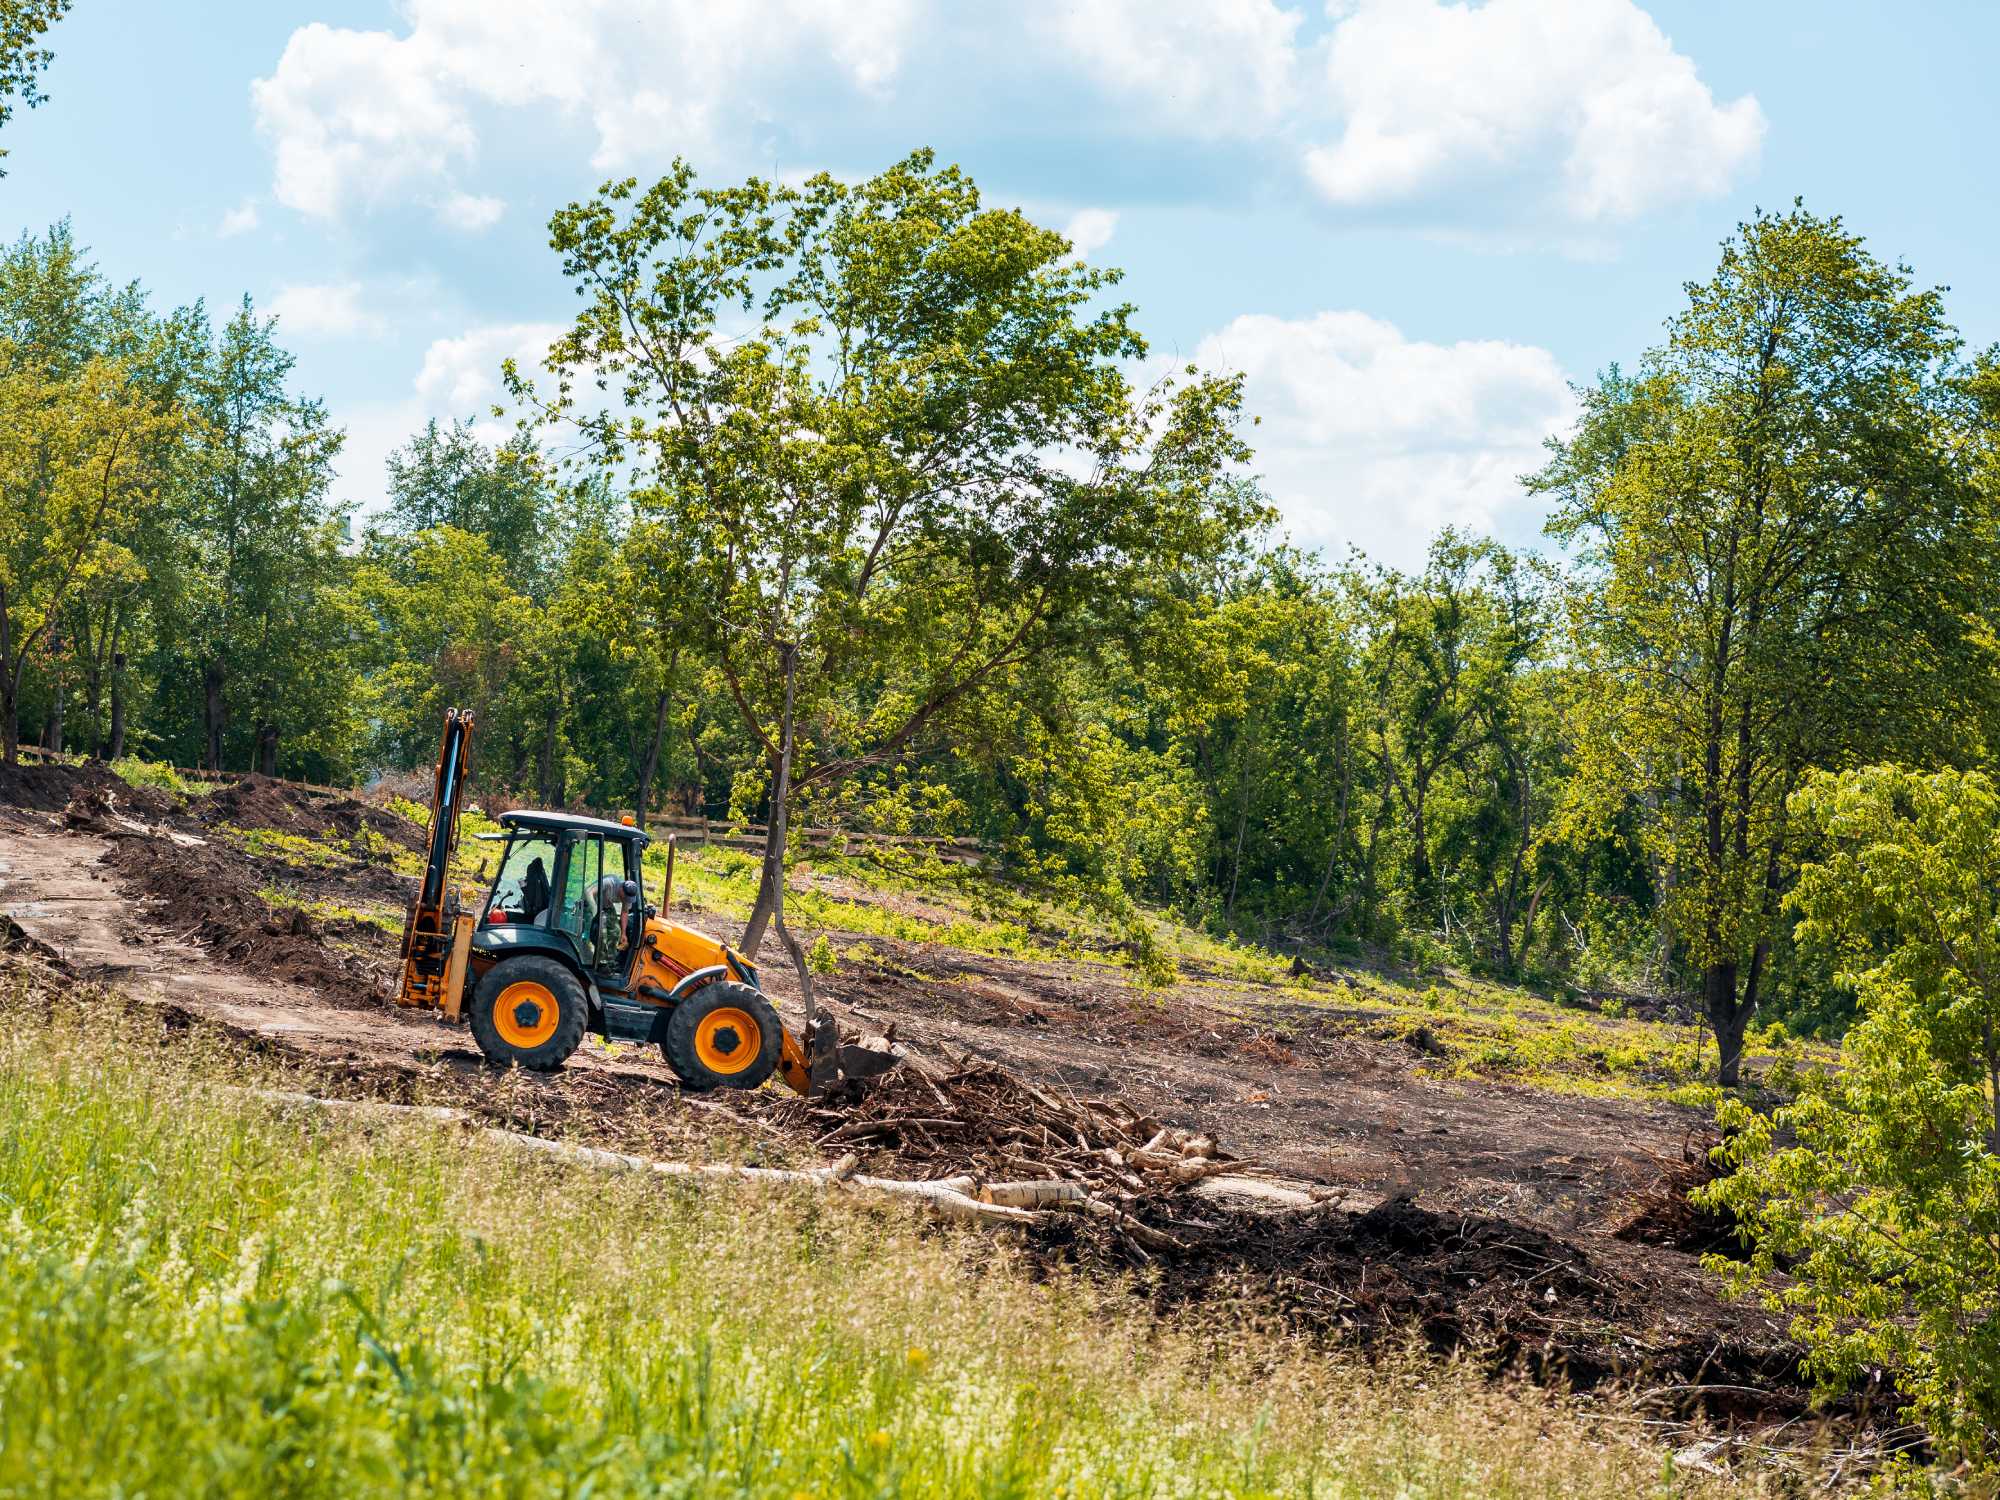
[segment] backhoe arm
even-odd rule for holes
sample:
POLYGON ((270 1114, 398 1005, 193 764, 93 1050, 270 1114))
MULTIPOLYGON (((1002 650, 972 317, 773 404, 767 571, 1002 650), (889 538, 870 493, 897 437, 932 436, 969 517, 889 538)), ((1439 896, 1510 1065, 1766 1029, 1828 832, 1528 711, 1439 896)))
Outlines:
POLYGON ((475 914, 461 903, 449 880, 450 862, 457 845, 465 785, 469 771, 469 747, 473 724, 473 712, 454 708, 446 710, 434 780, 430 837, 423 874, 406 918, 397 1004, 440 1009, 455 1019, 458 1014, 475 914))

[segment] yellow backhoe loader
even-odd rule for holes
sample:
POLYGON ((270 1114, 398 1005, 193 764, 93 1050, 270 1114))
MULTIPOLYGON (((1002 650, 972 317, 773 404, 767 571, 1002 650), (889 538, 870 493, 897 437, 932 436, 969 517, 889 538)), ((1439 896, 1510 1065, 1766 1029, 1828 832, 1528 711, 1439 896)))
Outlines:
POLYGON ((591 1031, 611 1041, 657 1043, 682 1084, 690 1089, 757 1088, 776 1071, 797 1091, 817 1093, 842 1072, 863 1077, 894 1065, 892 1054, 858 1047, 837 1047, 830 1016, 813 1016, 803 1043, 786 1030, 763 991, 756 966, 726 944, 668 919, 675 853, 671 837, 657 905, 646 904, 641 857, 650 835, 632 824, 557 812, 514 811, 499 816, 500 832, 478 836, 502 844, 490 886, 453 885, 450 874, 470 767, 471 711, 447 710, 435 777, 426 865, 406 919, 397 1002, 469 1021, 480 1051, 492 1062, 542 1071, 559 1069, 591 1031))

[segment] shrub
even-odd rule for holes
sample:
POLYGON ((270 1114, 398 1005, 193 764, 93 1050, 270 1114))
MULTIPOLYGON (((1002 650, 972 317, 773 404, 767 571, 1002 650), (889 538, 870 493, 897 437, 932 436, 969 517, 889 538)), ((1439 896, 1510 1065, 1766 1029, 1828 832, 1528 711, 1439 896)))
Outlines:
POLYGON ((1792 1316, 1817 1376, 1836 1387, 1876 1364, 1892 1370, 1913 1411, 1943 1447, 1984 1465, 2000 1459, 2000 1103, 2000 793, 1978 773, 1920 773, 1884 766, 1814 779, 1792 799, 1793 814, 1817 826, 1826 841, 1826 858, 1803 871, 1793 898, 1802 936, 1834 955, 1837 982, 1853 991, 1860 1010, 1837 1069, 1799 1069, 1794 1100, 1767 1117, 1732 1099, 1718 1111, 1734 1173, 1701 1191, 1700 1202, 1733 1209, 1755 1233, 1755 1251, 1747 1265, 1717 1268, 1792 1316))

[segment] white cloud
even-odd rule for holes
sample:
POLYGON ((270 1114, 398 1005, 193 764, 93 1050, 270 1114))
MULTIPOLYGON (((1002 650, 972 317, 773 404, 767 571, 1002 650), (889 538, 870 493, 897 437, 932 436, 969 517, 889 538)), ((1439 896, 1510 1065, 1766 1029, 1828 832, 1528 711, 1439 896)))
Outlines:
POLYGON ((474 153, 477 139, 461 99, 448 83, 449 61, 421 37, 398 39, 385 32, 336 29, 316 21, 293 32, 272 76, 252 83, 252 100, 259 127, 273 143, 275 158, 274 194, 281 203, 309 216, 334 217, 354 202, 375 203, 412 182, 426 179, 474 153))
POLYGON ((1392 324, 1355 311, 1328 311, 1297 320, 1243 315, 1200 342, 1194 360, 1206 368, 1244 371, 1247 407, 1262 419, 1249 433, 1262 474, 1295 539, 1336 550, 1356 544, 1374 558, 1404 567, 1419 564, 1431 535, 1446 523, 1482 532, 1505 531, 1529 519, 1518 477, 1542 465, 1541 440, 1572 422, 1575 402, 1555 356, 1538 347, 1498 341, 1463 341, 1447 345, 1408 339, 1392 324))
POLYGON ((1267 0, 1072 0, 1060 6, 1030 7, 1031 25, 1084 69, 1105 91, 1142 110, 1149 119, 1169 122, 1174 133, 1203 137, 1253 134, 1278 122, 1295 102, 1298 55, 1295 38, 1302 16, 1267 0))
POLYGON ((1064 237, 1071 241, 1078 256, 1087 257, 1108 244, 1115 234, 1119 215, 1115 212, 1097 208, 1088 208, 1075 214, 1062 231, 1064 237))
POLYGON ((231 238, 252 231, 258 227, 260 220, 259 210, 254 200, 246 199, 240 204, 224 213, 217 227, 217 235, 221 238, 231 238))
POLYGON ((506 207, 504 200, 489 196, 478 196, 462 192, 452 194, 440 203, 437 211, 440 221, 449 227, 470 233, 481 232, 495 225, 505 213, 506 207))
POLYGON ((557 112, 588 121, 598 135, 593 167, 621 170, 638 160, 701 153, 721 134, 746 130, 769 116, 769 100, 787 96, 774 82, 785 74, 827 75, 866 97, 883 97, 901 67, 903 40, 914 18, 914 0, 862 0, 836 7, 809 0, 757 0, 718 6, 707 0, 407 0, 404 31, 339 29, 315 22, 293 32, 272 74, 252 84, 253 111, 275 154, 275 196, 301 213, 331 218, 423 185, 454 187, 453 176, 475 158, 484 113, 498 107, 557 112))
POLYGON ((364 307, 362 288, 359 283, 301 284, 281 288, 264 309, 278 318, 281 335, 332 338, 374 335, 385 331, 385 319, 364 307))
POLYGON ((415 394, 429 415, 489 420, 492 406, 505 403, 501 364, 512 356, 525 375, 536 376, 550 343, 565 330, 563 324, 528 322, 476 328, 461 336, 436 340, 428 347, 415 383, 415 394))
POLYGON ((1342 13, 1325 47, 1323 100, 1337 127, 1331 138, 1305 152, 1306 174, 1325 199, 1341 207, 1365 209, 1506 194, 1537 214, 1553 212, 1580 226, 1627 220, 1663 203, 1720 192, 1758 154, 1766 122, 1754 96, 1719 105, 1695 68, 1632 0, 1496 0, 1477 6, 1434 0, 1359 0, 1342 13))
POLYGON ((897 90, 907 93, 900 133, 909 140, 1031 110, 1045 127, 1087 137, 1106 128, 1168 148, 1188 141, 1226 147, 1237 171, 1261 161, 1301 180, 1337 209, 1449 228, 1534 233, 1563 241, 1681 199, 1722 192, 1758 154, 1765 120, 1753 96, 1722 102, 1634 0, 1327 0, 1327 24, 1309 28, 1304 7, 1267 0, 1085 0, 979 7, 877 0, 405 0, 396 28, 352 31, 314 22, 293 32, 271 75, 252 85, 256 119, 273 148, 276 198, 303 213, 329 218, 397 199, 481 203, 461 186, 487 134, 511 130, 510 146, 561 126, 583 131, 595 172, 644 171, 680 154, 713 167, 768 163, 778 154, 828 159, 830 143, 878 138, 853 121, 890 121, 897 90))

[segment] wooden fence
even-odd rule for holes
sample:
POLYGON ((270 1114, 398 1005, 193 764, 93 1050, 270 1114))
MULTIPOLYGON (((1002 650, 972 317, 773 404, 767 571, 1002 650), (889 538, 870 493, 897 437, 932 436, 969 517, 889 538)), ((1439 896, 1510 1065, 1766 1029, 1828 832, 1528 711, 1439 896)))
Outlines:
MULTIPOLYGON (((808 846, 822 848, 844 844, 929 849, 941 859, 956 863, 974 863, 988 852, 978 842, 937 836, 886 834, 839 828, 810 827, 796 831, 808 846)), ((656 834, 671 833, 680 843, 762 851, 768 832, 767 825, 737 823, 700 816, 654 816, 645 820, 648 829, 656 834)))

